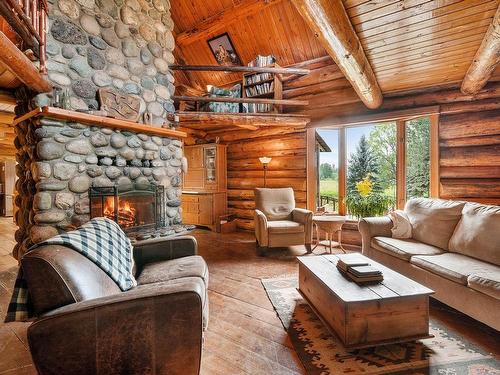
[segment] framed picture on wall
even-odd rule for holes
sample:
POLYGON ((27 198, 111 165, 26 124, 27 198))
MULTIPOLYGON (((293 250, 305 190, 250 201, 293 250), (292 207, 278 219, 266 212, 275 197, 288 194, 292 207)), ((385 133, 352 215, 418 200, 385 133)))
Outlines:
POLYGON ((208 44, 215 58, 219 65, 226 66, 237 66, 241 65, 241 61, 233 45, 228 33, 225 33, 208 40, 208 44))

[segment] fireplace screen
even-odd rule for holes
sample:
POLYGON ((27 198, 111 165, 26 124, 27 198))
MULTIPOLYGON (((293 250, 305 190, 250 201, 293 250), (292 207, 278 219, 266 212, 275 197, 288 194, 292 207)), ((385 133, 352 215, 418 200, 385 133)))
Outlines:
POLYGON ((145 229, 156 229, 166 226, 164 198, 164 187, 151 184, 128 184, 110 187, 91 187, 89 191, 91 213, 91 217, 106 217, 116 222, 127 232, 145 229))

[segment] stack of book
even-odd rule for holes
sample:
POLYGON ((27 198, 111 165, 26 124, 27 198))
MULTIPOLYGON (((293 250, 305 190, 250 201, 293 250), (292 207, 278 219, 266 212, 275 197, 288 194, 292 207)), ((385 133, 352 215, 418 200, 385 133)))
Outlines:
POLYGON ((270 65, 274 63, 275 63, 276 59, 274 56, 270 55, 267 56, 257 55, 257 57, 246 65, 250 66, 248 67, 262 67, 270 65))
POLYGON ((345 256, 337 262, 337 269, 344 275, 350 279, 357 283, 372 283, 379 282, 383 281, 383 275, 381 271, 374 267, 369 264, 365 259, 354 256, 358 254, 353 254, 352 253, 353 257, 347 257, 345 256))

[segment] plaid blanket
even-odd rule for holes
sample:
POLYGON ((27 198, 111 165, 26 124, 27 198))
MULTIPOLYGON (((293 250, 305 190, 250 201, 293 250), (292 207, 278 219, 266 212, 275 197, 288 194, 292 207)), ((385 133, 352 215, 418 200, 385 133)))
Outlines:
MULTIPOLYGON (((137 285, 132 272, 133 264, 133 248, 127 236, 115 222, 106 218, 95 218, 75 230, 59 235, 37 244, 30 248, 29 252, 35 248, 48 245, 63 245, 77 251, 92 261, 117 283, 121 290, 125 291, 137 285)), ((24 321, 32 316, 27 286, 20 268, 8 309, 5 322, 18 321, 24 321)))

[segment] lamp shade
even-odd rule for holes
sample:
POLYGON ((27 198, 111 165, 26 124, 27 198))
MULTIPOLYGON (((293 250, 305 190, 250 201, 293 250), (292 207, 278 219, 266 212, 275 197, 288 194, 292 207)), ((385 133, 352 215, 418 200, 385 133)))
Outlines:
POLYGON ((272 159, 273 158, 267 157, 260 157, 259 160, 262 164, 266 165, 269 164, 272 159))

